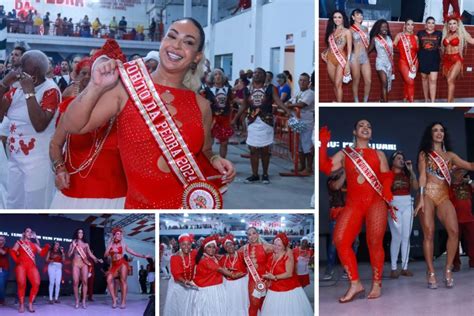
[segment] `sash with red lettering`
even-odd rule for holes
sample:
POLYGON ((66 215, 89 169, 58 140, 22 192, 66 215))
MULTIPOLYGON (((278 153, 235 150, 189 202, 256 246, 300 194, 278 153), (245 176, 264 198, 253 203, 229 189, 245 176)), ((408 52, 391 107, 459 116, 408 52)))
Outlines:
POLYGON ((385 50, 388 56, 393 67, 394 62, 393 57, 393 53, 388 43, 383 36, 379 35, 378 34, 375 38, 382 46, 385 50))
POLYGON ((161 150, 166 161, 173 173, 181 183, 184 189, 183 196, 183 208, 192 209, 222 209, 222 198, 221 193, 215 185, 209 182, 211 177, 206 178, 199 166, 196 159, 193 154, 189 149, 173 119, 158 93, 142 59, 138 59, 124 64, 119 63, 119 70, 122 81, 130 97, 142 116, 150 132, 161 150))
POLYGON ((341 66, 344 69, 346 65, 347 61, 339 49, 335 41, 335 36, 332 34, 331 34, 328 39, 330 47, 338 62, 341 66))
POLYGON ((449 170, 449 168, 446 162, 439 154, 434 151, 431 151, 428 156, 433 160, 440 170, 448 184, 449 185, 451 185, 451 176, 449 170))
POLYGON ((18 240, 18 243, 20 246, 25 252, 31 260, 32 260, 34 264, 36 264, 35 259, 35 255, 33 251, 28 243, 22 240, 18 240))
POLYGON ((253 294, 252 292, 252 295, 259 298, 265 296, 266 292, 266 286, 264 282, 258 273, 254 264, 250 257, 249 250, 249 246, 248 244, 244 246, 244 261, 248 268, 249 272, 256 284, 256 292, 255 289, 253 294))
POLYGON ((412 58, 411 53, 411 44, 409 40, 406 35, 403 32, 400 36, 405 54, 407 56, 407 60, 409 64, 410 71, 409 75, 413 80, 416 76, 417 69, 416 64, 417 57, 415 57, 415 59, 412 58))
POLYGON ((86 265, 91 266, 91 262, 89 261, 85 252, 84 253, 84 249, 77 244, 75 246, 79 255, 86 265))
POLYGON ((351 27, 351 28, 354 32, 358 33, 362 41, 362 42, 366 49, 369 47, 369 42, 368 35, 361 29, 356 25, 354 23, 351 27))

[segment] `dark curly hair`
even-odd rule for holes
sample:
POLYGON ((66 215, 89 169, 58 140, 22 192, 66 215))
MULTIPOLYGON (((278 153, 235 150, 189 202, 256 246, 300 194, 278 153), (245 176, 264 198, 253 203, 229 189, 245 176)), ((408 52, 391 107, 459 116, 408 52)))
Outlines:
POLYGON ((340 10, 335 10, 331 15, 328 21, 326 30, 325 41, 326 45, 329 46, 329 40, 328 42, 329 37, 333 32, 335 30, 336 26, 334 22, 333 18, 336 13, 340 13, 343 17, 343 24, 345 28, 349 28, 349 20, 345 12, 340 10))
POLYGON ((85 235, 85 233, 84 229, 80 228, 79 228, 75 230, 73 236, 73 240, 75 240, 79 239, 78 237, 78 233, 81 229, 83 232, 83 238, 81 240, 85 243, 87 243, 85 235))
POLYGON ((423 152, 427 154, 433 150, 432 129, 435 125, 441 125, 444 130, 444 146, 447 151, 451 151, 452 148, 448 131, 444 124, 440 122, 433 122, 425 128, 419 147, 419 153, 423 152))
POLYGON ((362 15, 363 15, 363 11, 361 9, 357 8, 353 10, 350 15, 350 25, 353 25, 355 22, 353 18, 352 18, 355 14, 360 13, 362 15))
POLYGON ((381 20, 377 20, 373 26, 370 32, 370 39, 372 40, 376 36, 380 34, 381 27, 383 23, 387 24, 388 32, 387 30, 387 34, 390 38, 391 36, 390 29, 387 20, 383 19, 379 19, 381 20))

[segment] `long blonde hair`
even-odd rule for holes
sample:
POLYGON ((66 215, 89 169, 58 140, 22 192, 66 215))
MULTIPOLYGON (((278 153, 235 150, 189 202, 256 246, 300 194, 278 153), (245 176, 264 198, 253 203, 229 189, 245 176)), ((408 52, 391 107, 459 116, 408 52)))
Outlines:
POLYGON ((183 85, 187 88, 195 92, 199 91, 202 83, 201 80, 205 73, 205 66, 204 66, 206 58, 204 54, 205 53, 202 53, 202 57, 195 69, 190 68, 187 72, 183 80, 183 85))
MULTIPOLYGON (((463 55, 463 51, 466 47, 466 39, 468 35, 468 33, 465 28, 463 23, 460 19, 452 18, 451 17, 444 25, 442 39, 443 41, 448 37, 449 33, 449 22, 453 20, 457 21, 458 27, 456 33, 460 41, 460 48, 459 52, 462 57, 463 55)), ((444 45, 441 45, 442 49, 443 53, 444 51, 444 45)))

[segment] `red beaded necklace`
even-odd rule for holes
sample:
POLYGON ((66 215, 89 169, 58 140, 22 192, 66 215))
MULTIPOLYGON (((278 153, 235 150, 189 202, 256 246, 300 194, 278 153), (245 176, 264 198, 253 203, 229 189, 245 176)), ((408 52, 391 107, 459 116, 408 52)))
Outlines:
POLYGON ((182 250, 180 255, 182 259, 184 274, 184 279, 187 281, 191 281, 193 278, 193 270, 191 267, 191 255, 192 254, 188 253, 188 265, 186 265, 186 261, 183 253, 182 250), (188 274, 188 269, 189 271, 189 277, 188 274))

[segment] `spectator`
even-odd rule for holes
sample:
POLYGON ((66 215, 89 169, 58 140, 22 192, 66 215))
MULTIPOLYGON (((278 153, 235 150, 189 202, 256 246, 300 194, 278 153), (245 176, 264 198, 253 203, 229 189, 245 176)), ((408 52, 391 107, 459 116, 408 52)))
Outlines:
POLYGON ((47 72, 45 77, 49 79, 53 79, 54 78, 54 74, 53 59, 50 57, 48 57, 48 60, 49 64, 48 62, 49 67, 48 68, 48 72, 47 72))
POLYGON ((98 37, 100 31, 101 25, 101 23, 98 17, 96 17, 96 18, 92 23, 93 37, 98 37))
POLYGON ((285 74, 281 73, 277 75, 278 90, 278 94, 282 102, 287 102, 291 97, 291 89, 287 82, 287 78, 285 74))
POLYGON ((239 11, 239 10, 243 10, 247 9, 251 7, 251 0, 239 0, 239 1, 235 9, 231 14, 232 15, 233 15, 239 11))
POLYGON ((4 5, 0 5, 0 18, 2 18, 6 16, 6 13, 4 9, 4 5))
POLYGON ((136 27, 136 32, 137 32, 135 37, 133 38, 136 40, 140 41, 144 41, 145 36, 144 33, 144 26, 140 24, 139 23, 136 27))
POLYGON ((250 69, 248 69, 246 73, 246 76, 249 81, 252 80, 253 76, 253 71, 250 69))
POLYGON ((284 70, 283 72, 286 76, 288 85, 289 85, 292 90, 293 90, 293 79, 292 75, 288 70, 284 70))
POLYGON ((148 71, 150 74, 154 72, 158 66, 159 62, 159 52, 157 51, 150 51, 144 59, 144 61, 148 71))
POLYGON ((58 13, 57 16, 57 18, 55 22, 55 32, 57 36, 62 36, 64 35, 63 26, 63 21, 61 17, 61 13, 58 13))
POLYGON ((91 24, 87 15, 85 15, 83 19, 80 22, 80 36, 83 37, 90 37, 91 35, 91 24))
POLYGON ((44 30, 44 34, 47 35, 49 35, 50 29, 50 14, 51 13, 47 12, 43 19, 44 30))
POLYGON ((68 36, 74 36, 74 25, 72 21, 72 18, 68 18, 70 19, 67 21, 66 27, 68 36))
POLYGON ((29 10, 27 15, 26 16, 25 33, 28 34, 32 34, 33 32, 33 17, 34 15, 32 10, 29 10))
POLYGON ((18 70, 21 65, 21 58, 23 54, 24 54, 26 50, 24 47, 20 46, 16 46, 13 50, 10 55, 11 71, 13 71, 18 70))
POLYGON ((71 62, 70 68, 71 70, 70 74, 71 80, 72 81, 74 81, 75 80, 76 68, 79 63, 82 59, 82 56, 78 55, 77 55, 75 56, 74 56, 71 62))
MULTIPOLYGON (((35 13, 33 19, 33 33, 36 34, 40 34, 41 28, 41 27, 43 24, 43 19, 42 19, 40 14, 35 10, 35 13)), ((41 31, 44 32, 44 29, 41 31)))
POLYGON ((139 275, 139 281, 141 289, 141 294, 147 294, 147 287, 146 285, 148 272, 147 271, 144 267, 143 265, 140 266, 139 275))
POLYGON ((151 41, 155 41, 155 37, 156 23, 154 18, 152 18, 152 20, 149 26, 149 36, 151 41))
POLYGON ((119 22, 118 33, 120 40, 123 36, 127 31, 127 22, 124 15, 122 18, 119 22))
POLYGON ((62 92, 66 89, 67 86, 71 83, 70 70, 69 64, 67 60, 63 60, 60 65, 60 74, 54 77, 54 80, 62 92))
POLYGON ((109 24, 109 38, 115 39, 115 34, 116 36, 118 26, 117 24, 116 17, 114 16, 109 24))
POLYGON ((273 78, 274 76, 272 72, 270 71, 266 71, 266 79, 265 83, 266 85, 271 84, 273 84, 273 78))

